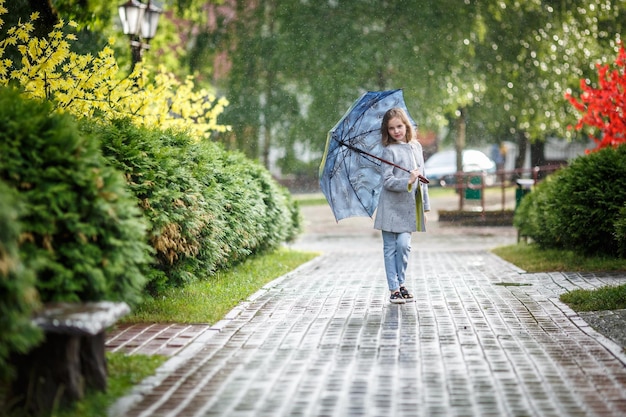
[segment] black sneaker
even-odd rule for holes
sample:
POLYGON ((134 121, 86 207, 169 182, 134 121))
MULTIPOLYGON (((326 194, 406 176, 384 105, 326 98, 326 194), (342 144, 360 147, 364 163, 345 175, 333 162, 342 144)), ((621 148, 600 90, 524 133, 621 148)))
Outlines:
POLYGON ((390 297, 390 302, 396 304, 403 304, 406 302, 404 298, 400 292, 399 291, 395 291, 397 292, 392 293, 390 297))
POLYGON ((413 301, 414 296, 410 293, 406 287, 402 286, 399 289, 399 291, 404 299, 407 301, 413 301))

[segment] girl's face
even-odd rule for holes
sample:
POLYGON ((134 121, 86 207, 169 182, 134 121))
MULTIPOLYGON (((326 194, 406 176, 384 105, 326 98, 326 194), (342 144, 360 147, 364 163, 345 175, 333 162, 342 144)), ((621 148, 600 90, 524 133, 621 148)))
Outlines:
POLYGON ((394 117, 389 120, 388 127, 388 133, 394 140, 403 142, 405 141, 406 131, 406 127, 400 118, 394 117))

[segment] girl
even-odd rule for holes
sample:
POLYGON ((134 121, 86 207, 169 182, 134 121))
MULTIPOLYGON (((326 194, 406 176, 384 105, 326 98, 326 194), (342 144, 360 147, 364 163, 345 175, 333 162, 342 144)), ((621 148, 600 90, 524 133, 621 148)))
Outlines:
POLYGON ((404 285, 409 254, 412 232, 425 230, 424 219, 424 212, 428 212, 430 208, 427 185, 419 183, 419 177, 424 178, 424 163, 422 147, 415 139, 414 129, 405 111, 400 108, 392 108, 385 113, 381 124, 382 143, 384 147, 384 159, 402 167, 409 169, 410 173, 388 164, 383 164, 382 180, 383 184, 375 219, 374 228, 382 231, 385 270, 390 293, 390 302, 400 304, 413 300, 413 296, 404 285))

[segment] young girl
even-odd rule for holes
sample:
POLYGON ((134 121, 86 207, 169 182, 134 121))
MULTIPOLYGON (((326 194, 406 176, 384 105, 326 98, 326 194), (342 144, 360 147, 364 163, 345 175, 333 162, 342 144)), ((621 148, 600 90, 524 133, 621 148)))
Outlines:
POLYGON ((396 165, 409 169, 410 173, 389 164, 383 164, 382 180, 383 184, 375 219, 374 228, 382 231, 385 270, 390 293, 390 302, 400 304, 413 300, 413 296, 404 285, 411 241, 411 233, 417 231, 424 231, 424 212, 428 212, 430 208, 427 185, 419 183, 419 177, 424 175, 424 163, 422 147, 415 138, 414 130, 404 110, 400 108, 392 108, 385 113, 381 124, 382 142, 384 148, 384 158, 396 165))

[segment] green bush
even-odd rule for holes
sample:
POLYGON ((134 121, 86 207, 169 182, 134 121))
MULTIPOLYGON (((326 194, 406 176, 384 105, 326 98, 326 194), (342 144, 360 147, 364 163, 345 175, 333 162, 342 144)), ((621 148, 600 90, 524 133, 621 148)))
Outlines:
POLYGON ((17 91, 3 88, 0 92, 0 179, 17 192, 24 207, 18 219, 21 231, 20 257, 35 273, 37 291, 42 302, 55 301, 120 300, 132 303, 139 300, 145 281, 142 266, 150 260, 150 247, 145 243, 146 225, 134 198, 129 194, 121 174, 110 167, 102 156, 99 142, 94 138, 80 133, 76 122, 71 116, 52 113, 49 104, 22 99, 17 91))
POLYGON ((514 220, 514 224, 519 230, 521 234, 531 237, 537 243, 543 246, 550 247, 559 246, 552 243, 560 241, 560 234, 558 228, 553 220, 558 219, 558 213, 555 213, 554 205, 555 201, 552 197, 552 189, 558 187, 558 179, 564 170, 560 170, 549 176, 542 182, 538 184, 532 192, 524 196, 520 204, 515 213, 514 220))
POLYGON ((615 148, 607 148, 575 159, 570 166, 559 171, 549 177, 523 199, 515 215, 514 223, 519 229, 521 234, 528 236, 544 247, 568 249, 584 254, 617 256, 624 255, 624 221, 626 194, 626 145, 615 148))
POLYGON ((0 181, 0 247, 0 385, 10 379, 14 374, 8 359, 12 353, 24 353, 41 340, 41 331, 30 323, 31 313, 40 305, 34 285, 35 281, 33 272, 25 267, 19 258, 19 247, 18 198, 17 193, 0 181))
POLYGON ((201 173, 199 178, 207 184, 207 199, 216 187, 225 197, 225 220, 228 226, 226 238, 231 245, 231 253, 224 266, 229 266, 251 254, 275 248, 282 243, 294 239, 300 230, 299 209, 288 191, 274 180, 266 169, 256 162, 246 158, 243 154, 235 152, 223 152, 220 162, 212 160, 212 171, 201 173))
POLYGON ((253 253, 274 248, 282 242, 294 238, 300 227, 298 209, 287 191, 276 183, 264 168, 236 152, 228 152, 216 143, 197 143, 184 134, 139 128, 122 119, 105 126, 85 125, 83 129, 99 134, 103 145, 103 152, 113 165, 125 173, 127 181, 151 225, 148 239, 157 253, 154 272, 150 278, 149 291, 154 294, 169 286, 177 286, 212 275, 217 270, 231 266, 253 253))
POLYGON ((212 263, 211 257, 219 257, 219 247, 212 241, 202 238, 208 227, 217 238, 226 225, 219 221, 214 213, 220 210, 212 201, 206 201, 202 193, 202 184, 194 178, 191 168, 196 157, 189 149, 190 143, 186 136, 139 128, 123 120, 118 120, 109 125, 84 124, 83 129, 97 134, 101 138, 103 153, 111 164, 125 173, 126 180, 149 224, 148 239, 156 254, 149 277, 148 289, 153 293, 171 284, 181 284, 195 280, 195 272, 212 263))

